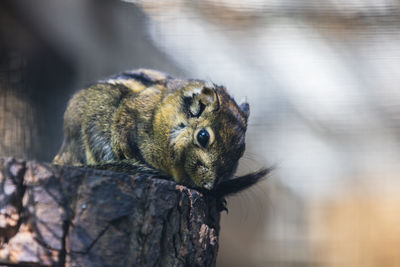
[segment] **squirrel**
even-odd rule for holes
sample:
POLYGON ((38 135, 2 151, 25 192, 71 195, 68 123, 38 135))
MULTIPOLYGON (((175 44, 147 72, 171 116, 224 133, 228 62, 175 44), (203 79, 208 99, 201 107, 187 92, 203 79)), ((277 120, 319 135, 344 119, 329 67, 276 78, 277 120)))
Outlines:
POLYGON ((225 87, 209 82, 195 79, 177 79, 167 74, 155 70, 139 69, 140 70, 127 71, 105 80, 100 81, 76 93, 69 102, 64 117, 64 140, 59 152, 54 158, 53 163, 61 165, 86 166, 125 172, 142 172, 159 174, 189 187, 209 191, 222 196, 238 192, 256 183, 270 171, 265 169, 240 177, 231 179, 245 148, 245 136, 249 114, 249 103, 243 103, 238 105, 228 93, 225 87))

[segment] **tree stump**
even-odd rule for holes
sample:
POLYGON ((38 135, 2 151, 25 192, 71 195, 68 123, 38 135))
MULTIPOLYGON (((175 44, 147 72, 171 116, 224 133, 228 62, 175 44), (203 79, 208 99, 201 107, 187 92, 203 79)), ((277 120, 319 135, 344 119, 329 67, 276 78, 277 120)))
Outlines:
POLYGON ((59 166, 31 161, 27 162, 11 158, 0 159, 0 265, 19 266, 215 266, 217 253, 220 215, 217 209, 217 200, 170 181, 158 179, 145 175, 128 175, 114 172, 64 166, 59 166))

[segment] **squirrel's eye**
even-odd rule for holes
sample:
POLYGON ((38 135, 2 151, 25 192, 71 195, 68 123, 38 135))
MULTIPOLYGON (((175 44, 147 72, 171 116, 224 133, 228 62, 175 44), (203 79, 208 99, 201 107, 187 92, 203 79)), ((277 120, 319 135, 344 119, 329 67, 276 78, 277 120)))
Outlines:
POLYGON ((200 145, 204 148, 206 148, 208 144, 210 139, 210 135, 208 131, 206 129, 202 129, 198 132, 197 136, 197 140, 200 145))

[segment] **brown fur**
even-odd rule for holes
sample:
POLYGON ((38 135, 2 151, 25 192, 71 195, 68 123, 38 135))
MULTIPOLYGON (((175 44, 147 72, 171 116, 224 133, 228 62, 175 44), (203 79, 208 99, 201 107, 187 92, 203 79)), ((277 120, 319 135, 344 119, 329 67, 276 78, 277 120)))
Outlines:
POLYGON ((249 108, 247 102, 240 106, 231 98, 224 87, 200 80, 179 80, 158 71, 142 69, 123 73, 108 80, 102 81, 80 91, 71 99, 65 112, 64 125, 65 136, 63 145, 53 161, 57 164, 80 165, 97 165, 122 162, 136 166, 143 166, 156 169, 172 177, 175 181, 190 186, 211 189, 218 183, 231 177, 245 148, 245 136, 249 108), (197 135, 204 128, 209 134, 209 142, 205 148, 198 141, 197 135))

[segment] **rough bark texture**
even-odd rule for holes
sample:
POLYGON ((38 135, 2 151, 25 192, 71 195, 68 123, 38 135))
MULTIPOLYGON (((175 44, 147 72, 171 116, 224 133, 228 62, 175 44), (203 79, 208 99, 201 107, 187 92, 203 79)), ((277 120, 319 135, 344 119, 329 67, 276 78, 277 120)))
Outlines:
POLYGON ((0 159, 0 265, 23 266, 184 266, 214 266, 218 249, 219 213, 216 208, 216 200, 195 191, 168 181, 142 176, 131 176, 112 172, 81 168, 55 166, 31 161, 27 162, 10 158, 0 159))

